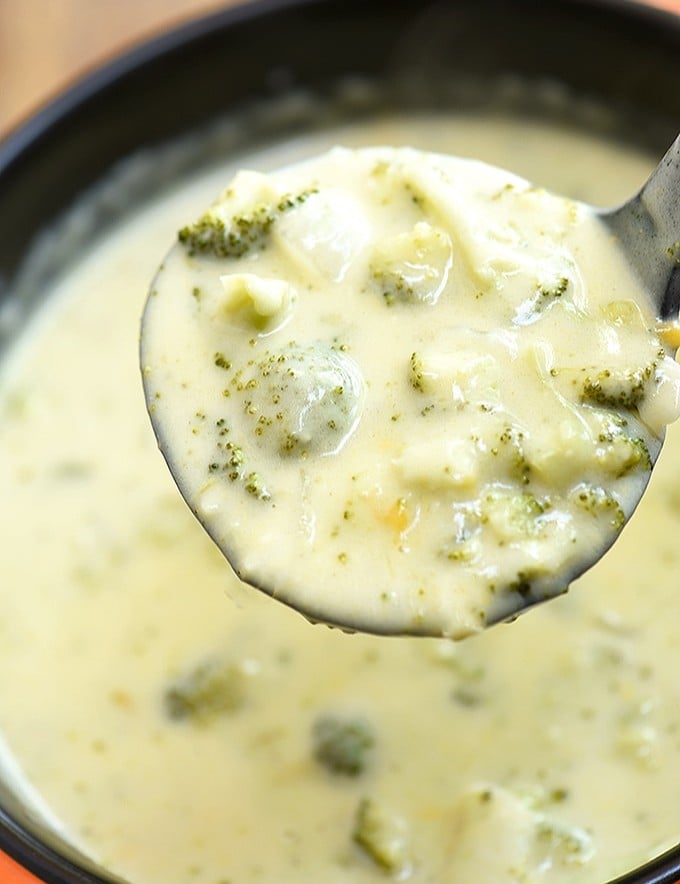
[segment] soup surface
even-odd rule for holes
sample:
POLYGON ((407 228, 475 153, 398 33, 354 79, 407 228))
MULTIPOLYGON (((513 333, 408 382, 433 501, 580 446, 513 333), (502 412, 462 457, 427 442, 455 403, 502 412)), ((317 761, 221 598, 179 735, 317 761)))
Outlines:
MULTIPOLYGON (((128 219, 55 285, 48 302, 5 360, 0 381, 0 474, 3 553, 0 568, 0 724, 3 770, 45 820, 87 855, 134 884, 239 884, 312 881, 367 884, 393 878, 418 882, 601 882, 632 867, 677 841, 680 826, 677 792, 680 722, 677 572, 680 517, 680 434, 672 430, 643 503, 611 552, 564 597, 459 645, 440 639, 362 637, 311 625, 290 610, 238 582, 181 500, 153 441, 140 384, 137 351, 140 313, 158 258, 187 218, 199 215, 243 158, 206 174, 128 219)), ((404 144, 486 159, 570 196, 605 205, 624 198, 643 182, 654 162, 617 146, 535 123, 471 118, 393 120, 309 139, 247 159, 250 167, 268 169, 334 144, 404 144)))

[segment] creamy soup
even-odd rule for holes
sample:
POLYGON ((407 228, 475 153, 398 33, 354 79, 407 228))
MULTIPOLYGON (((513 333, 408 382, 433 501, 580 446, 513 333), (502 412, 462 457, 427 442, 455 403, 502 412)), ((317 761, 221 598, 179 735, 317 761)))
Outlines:
MULTIPOLYGON (((133 884, 235 884, 307 882, 374 884, 392 878, 417 882, 602 882, 674 844, 679 835, 680 710, 677 572, 680 517, 680 435, 672 430, 642 504, 610 553, 568 594, 459 645, 443 639, 391 638, 346 634, 317 625, 239 582, 182 502, 154 443, 140 382, 137 351, 140 314, 159 256, 188 217, 197 217, 243 160, 207 174, 131 217, 65 277, 5 361, 0 380, 0 474, 3 550, 0 570, 0 718, 3 770, 39 816, 87 855, 133 884)), ((341 142, 348 144, 408 143, 434 150, 480 157, 575 197, 610 205, 624 198, 643 182, 654 161, 604 142, 533 123, 472 119, 400 120, 300 141, 290 150, 247 157, 248 165, 261 171, 341 142)))
POLYGON ((413 148, 339 148, 270 175, 242 170, 206 214, 179 231, 179 243, 165 259, 153 284, 144 317, 141 360, 150 415, 183 494, 242 577, 322 621, 375 631, 464 637, 564 590, 615 539, 646 485, 661 436, 680 406, 680 368, 655 332, 655 312, 618 242, 592 209, 488 164, 413 148))

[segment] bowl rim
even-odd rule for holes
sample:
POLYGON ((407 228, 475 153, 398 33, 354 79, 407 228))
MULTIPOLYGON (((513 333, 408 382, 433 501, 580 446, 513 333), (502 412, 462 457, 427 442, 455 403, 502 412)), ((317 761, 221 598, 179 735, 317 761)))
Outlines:
MULTIPOLYGON (((203 39, 217 28, 222 29, 291 9, 328 5, 329 0, 237 0, 233 4, 182 22, 139 42, 77 76, 54 94, 38 103, 34 110, 29 110, 0 136, 0 179, 8 173, 18 157, 31 150, 37 142, 55 126, 120 79, 187 45, 203 39)), ((601 9, 612 15, 639 17, 660 29, 672 28, 680 33, 680 10, 676 12, 647 0, 550 0, 556 5, 571 8, 577 15, 580 8, 601 9)), ((389 8, 396 0, 369 0, 375 5, 389 8)), ((532 0, 539 7, 543 0, 532 0)))
POLYGON ((77 75, 54 93, 43 100, 17 120, 0 138, 0 176, 6 173, 18 156, 32 147, 34 142, 69 115, 120 79, 155 61, 161 56, 172 53, 190 43, 200 41, 217 28, 230 27, 290 7, 323 4, 326 0, 237 0, 234 4, 189 19, 178 24, 172 25, 147 38, 143 38, 131 46, 77 75))

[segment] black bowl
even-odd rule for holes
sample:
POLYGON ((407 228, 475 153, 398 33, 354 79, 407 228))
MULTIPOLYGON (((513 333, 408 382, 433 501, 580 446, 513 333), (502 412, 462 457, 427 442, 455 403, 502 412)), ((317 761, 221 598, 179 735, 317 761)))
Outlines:
MULTIPOLYGON (((95 73, 57 99, 0 145, 0 309, 10 290, 40 291, 42 282, 67 261, 76 239, 85 240, 123 211, 119 201, 99 186, 125 158, 141 151, 157 154, 156 175, 143 174, 130 188, 140 200, 156 191, 192 154, 168 146, 201 129, 212 134, 195 142, 204 159, 239 140, 250 142, 325 123, 333 116, 356 117, 387 106, 409 110, 477 107, 501 101, 506 108, 571 118, 573 125, 609 130, 625 141, 648 147, 660 155, 677 134, 680 106, 680 17, 620 0, 261 0, 196 21, 148 43, 95 73), (65 236, 45 236, 50 229, 62 230, 73 202, 94 189, 88 225, 65 236), (309 96, 317 112, 271 113, 291 93, 309 96), (251 121, 243 132, 214 122, 236 116, 251 121)), ((114 881, 47 831, 6 785, 0 784, 0 847, 48 884, 114 881)), ((671 884, 680 880, 680 846, 617 880, 617 884, 671 884)))

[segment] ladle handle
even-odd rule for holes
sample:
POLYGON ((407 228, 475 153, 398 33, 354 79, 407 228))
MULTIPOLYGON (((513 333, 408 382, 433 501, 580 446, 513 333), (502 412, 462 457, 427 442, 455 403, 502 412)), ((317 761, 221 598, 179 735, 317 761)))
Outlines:
POLYGON ((662 319, 676 319, 680 308, 680 136, 678 136, 646 183, 635 197, 619 208, 603 214, 603 219, 620 241, 634 267, 658 306, 658 316, 662 319))

